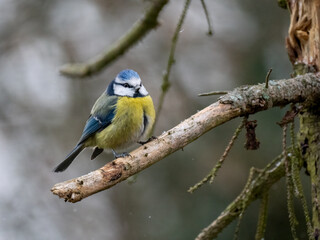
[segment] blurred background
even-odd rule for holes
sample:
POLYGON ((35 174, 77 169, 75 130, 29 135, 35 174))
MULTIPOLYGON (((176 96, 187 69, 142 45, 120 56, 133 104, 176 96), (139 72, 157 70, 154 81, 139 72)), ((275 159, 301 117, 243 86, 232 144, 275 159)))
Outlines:
MULTIPOLYGON (((114 240, 133 239, 194 239, 200 231, 214 220, 241 191, 247 180, 250 166, 262 167, 281 152, 281 128, 275 123, 281 119, 285 109, 274 109, 249 117, 258 120, 257 136, 261 143, 258 151, 248 151, 244 149, 244 132, 239 138, 213 184, 204 186, 193 194, 187 193, 187 189, 205 176, 222 154, 240 120, 236 119, 213 130, 186 147, 140 173, 134 181, 125 181, 108 190, 94 195, 76 204, 66 203, 50 192, 51 187, 56 183, 85 174, 98 168, 113 159, 112 155, 103 153, 94 161, 90 161, 91 150, 84 150, 67 171, 57 174, 51 170, 61 162, 78 141, 92 105, 119 71, 126 68, 132 68, 138 72, 157 106, 159 98, 163 72, 166 66, 173 33, 184 5, 182 0, 170 1, 161 14, 159 28, 148 35, 133 48, 101 73, 85 79, 69 79, 59 74, 59 67, 67 62, 85 61, 109 46, 128 30, 136 20, 141 17, 149 2, 140 0, 55 0, 0 0, 0 190, 0 239, 71 239, 110 239, 114 240)), ((268 69, 273 68, 271 79, 289 78, 291 68, 284 45, 284 41, 289 24, 289 12, 278 7, 276 1, 231 0, 219 1, 206 0, 213 24, 214 36, 206 36, 207 22, 200 1, 192 1, 179 40, 176 53, 176 63, 173 67, 170 79, 172 86, 165 99, 162 113, 154 135, 159 135, 208 105, 216 101, 217 97, 197 97, 199 93, 214 90, 231 90, 237 86, 264 82, 268 69)), ((272 187, 266 239, 290 239, 284 180, 272 187)), ((240 239, 253 239, 257 220, 259 201, 252 204, 244 216, 240 231, 240 239)), ((220 234, 218 239, 231 239, 235 229, 234 222, 220 234)), ((301 231, 301 240, 305 237, 301 231)))

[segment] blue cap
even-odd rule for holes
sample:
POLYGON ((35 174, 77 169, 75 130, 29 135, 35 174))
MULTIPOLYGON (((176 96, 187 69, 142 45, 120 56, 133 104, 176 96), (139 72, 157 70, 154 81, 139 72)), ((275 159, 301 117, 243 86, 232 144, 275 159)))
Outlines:
POLYGON ((140 78, 137 72, 134 71, 130 69, 126 69, 124 70, 123 70, 119 73, 117 77, 123 80, 128 80, 132 78, 140 78))

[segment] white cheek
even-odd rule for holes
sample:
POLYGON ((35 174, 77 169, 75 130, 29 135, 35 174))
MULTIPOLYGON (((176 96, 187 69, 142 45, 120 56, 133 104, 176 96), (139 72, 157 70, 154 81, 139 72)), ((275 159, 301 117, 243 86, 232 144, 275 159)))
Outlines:
POLYGON ((126 96, 133 97, 134 93, 134 90, 130 88, 126 88, 120 85, 114 85, 114 91, 115 95, 124 96, 126 96))
POLYGON ((140 94, 144 96, 148 95, 149 94, 143 85, 142 86, 139 90, 140 94))

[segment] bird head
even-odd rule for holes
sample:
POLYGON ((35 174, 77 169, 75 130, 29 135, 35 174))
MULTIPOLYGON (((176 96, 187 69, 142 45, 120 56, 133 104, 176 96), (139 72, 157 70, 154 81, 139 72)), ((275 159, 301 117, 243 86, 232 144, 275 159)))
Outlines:
POLYGON ((129 69, 125 69, 127 70, 122 70, 110 84, 106 92, 110 95, 124 96, 131 97, 143 97, 148 95, 148 93, 144 86, 142 85, 141 80, 137 72, 134 71, 129 69))

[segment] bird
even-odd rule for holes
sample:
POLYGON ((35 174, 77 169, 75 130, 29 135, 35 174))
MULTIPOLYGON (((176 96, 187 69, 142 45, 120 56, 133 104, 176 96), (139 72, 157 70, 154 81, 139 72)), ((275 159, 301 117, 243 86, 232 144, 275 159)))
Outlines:
POLYGON ((155 112, 152 99, 146 89, 142 84, 140 76, 134 70, 126 69, 121 71, 110 83, 100 97, 98 98, 93 106, 84 128, 81 136, 78 142, 74 148, 58 166, 54 170, 54 172, 61 172, 67 169, 80 152, 86 148, 90 147, 94 148, 91 158, 92 160, 105 150, 109 151, 111 150, 115 158, 130 156, 127 152, 117 153, 116 151, 124 150, 138 142, 142 144, 151 139, 150 137, 155 119, 155 112))

